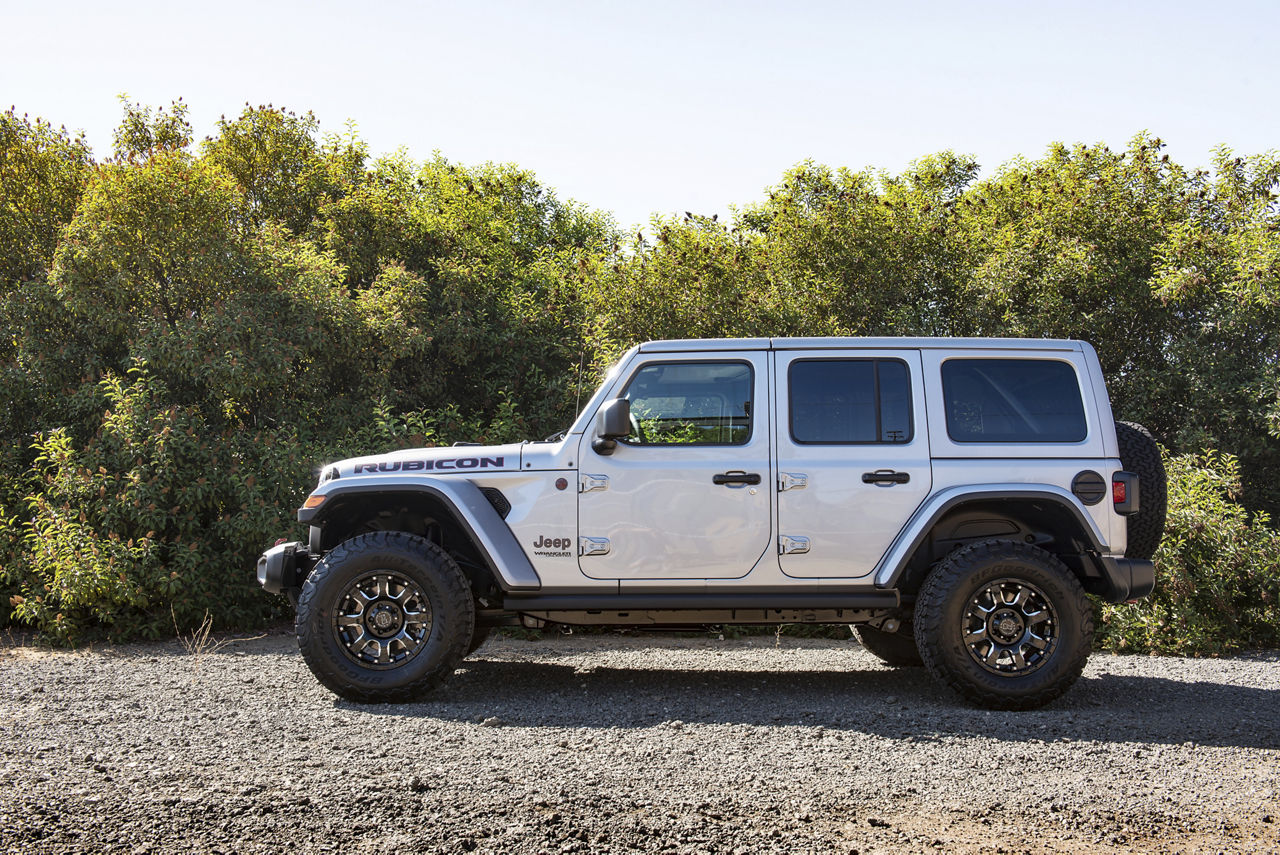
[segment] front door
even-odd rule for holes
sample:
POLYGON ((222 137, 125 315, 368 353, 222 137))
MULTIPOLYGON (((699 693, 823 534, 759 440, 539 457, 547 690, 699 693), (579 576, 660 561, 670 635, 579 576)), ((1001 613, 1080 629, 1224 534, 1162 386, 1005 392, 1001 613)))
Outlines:
POLYGON ((746 575, 772 546, 773 475, 770 464, 768 351, 696 357, 661 352, 635 361, 617 396, 630 400, 632 435, 620 441, 610 455, 592 450, 592 431, 586 432, 579 452, 581 480, 579 499, 580 568, 585 575, 602 580, 734 578, 746 575))

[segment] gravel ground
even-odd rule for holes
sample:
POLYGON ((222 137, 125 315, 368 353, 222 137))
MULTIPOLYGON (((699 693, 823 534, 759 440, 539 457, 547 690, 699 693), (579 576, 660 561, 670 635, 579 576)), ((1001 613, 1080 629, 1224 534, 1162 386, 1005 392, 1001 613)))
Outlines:
POLYGON ((725 640, 655 637, 574 636, 536 641, 492 638, 432 701, 406 706, 359 706, 335 699, 310 676, 289 635, 275 634, 195 654, 176 643, 57 652, 10 644, 0 649, 0 848, 10 852, 531 852, 1179 852, 1280 850, 1280 652, 1219 661, 1095 655, 1078 686, 1047 709, 1016 714, 974 710, 945 694, 920 669, 888 670, 853 642, 764 637, 725 640))

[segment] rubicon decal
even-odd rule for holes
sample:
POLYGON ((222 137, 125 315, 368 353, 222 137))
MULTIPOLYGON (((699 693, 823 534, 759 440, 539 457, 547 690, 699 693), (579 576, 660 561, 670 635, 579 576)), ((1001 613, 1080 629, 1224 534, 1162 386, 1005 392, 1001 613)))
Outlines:
POLYGON ((504 468, 505 457, 478 457, 434 460, 409 460, 372 463, 358 463, 354 468, 354 474, 426 471, 448 471, 493 468, 504 468))

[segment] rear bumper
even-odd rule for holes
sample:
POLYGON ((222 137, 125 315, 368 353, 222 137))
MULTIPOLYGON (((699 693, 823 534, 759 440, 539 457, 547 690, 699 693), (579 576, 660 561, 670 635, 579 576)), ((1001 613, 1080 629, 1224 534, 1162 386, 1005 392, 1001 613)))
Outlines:
POLYGON ((1149 560, 1101 556, 1099 560, 1103 574, 1102 578, 1103 586, 1099 593, 1107 602, 1118 603, 1140 599, 1150 594, 1154 588, 1155 576, 1154 563, 1149 560))

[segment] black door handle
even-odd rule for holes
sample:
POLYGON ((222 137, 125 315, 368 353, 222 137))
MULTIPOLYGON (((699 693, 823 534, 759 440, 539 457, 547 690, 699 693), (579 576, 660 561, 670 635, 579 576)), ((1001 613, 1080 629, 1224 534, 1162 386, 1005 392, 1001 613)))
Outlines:
POLYGON ((911 476, 906 472, 898 472, 890 470, 878 470, 874 472, 863 473, 862 480, 865 483, 888 484, 904 484, 909 482, 911 476))
POLYGON ((736 471, 726 473, 713 475, 713 483, 717 485, 757 485, 761 483, 761 475, 754 473, 749 473, 736 471))

